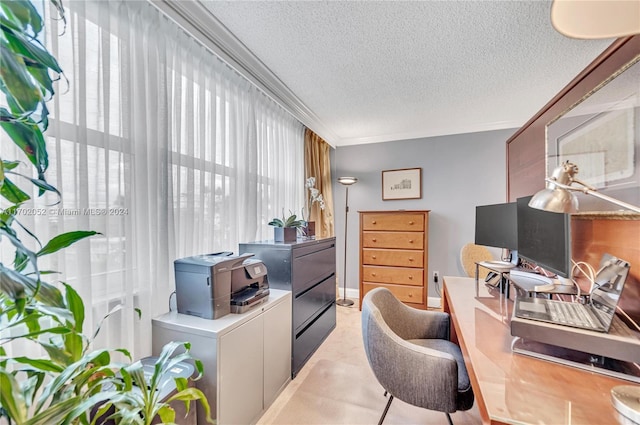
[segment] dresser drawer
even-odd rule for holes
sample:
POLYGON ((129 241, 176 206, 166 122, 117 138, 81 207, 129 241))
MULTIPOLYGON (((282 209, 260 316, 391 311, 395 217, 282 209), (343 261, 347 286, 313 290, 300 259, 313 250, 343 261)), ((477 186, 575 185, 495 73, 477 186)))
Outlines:
POLYGON ((423 303, 423 288, 421 287, 399 285, 395 285, 375 284, 365 282, 363 285, 363 296, 369 291, 378 287, 383 287, 387 288, 401 301, 405 303, 414 303, 418 304, 423 303))
POLYGON ((418 286, 423 286, 423 281, 424 269, 420 268, 385 267, 379 266, 363 266, 362 273, 362 280, 367 282, 376 283, 387 283, 407 285, 418 286))
POLYGON ((374 249, 366 248, 362 250, 363 255, 362 262, 367 265, 380 265, 406 267, 411 267, 422 268, 424 260, 424 252, 416 250, 381 249, 374 249))
POLYGON ((413 231, 420 232, 424 231, 424 214, 406 213, 387 214, 383 213, 368 213, 366 214, 362 214, 362 230, 367 231, 383 230, 400 231, 413 231))
POLYGON ((411 249, 423 249, 424 245, 424 233, 420 232, 374 232, 369 231, 363 232, 362 239, 363 247, 370 248, 388 248, 411 249))

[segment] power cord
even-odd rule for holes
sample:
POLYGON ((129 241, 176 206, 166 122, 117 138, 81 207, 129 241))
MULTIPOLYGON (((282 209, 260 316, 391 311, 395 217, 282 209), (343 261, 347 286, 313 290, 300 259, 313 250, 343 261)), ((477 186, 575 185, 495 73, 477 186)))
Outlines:
POLYGON ((173 311, 171 309, 171 299, 175 294, 176 296, 176 291, 174 291, 170 294, 169 299, 169 312, 173 311))
MULTIPOLYGON (((590 287, 588 292, 590 295, 594 288, 595 284, 595 271, 593 267, 589 264, 581 261, 579 262, 572 261, 573 264, 571 272, 571 276, 574 276, 574 272, 577 268, 590 282, 590 287), (581 267, 582 266, 586 267, 588 273, 581 267)), ((572 277, 572 281, 576 287, 578 292, 577 296, 580 297, 581 295, 581 291, 580 287, 572 277)))
POLYGON ((439 282, 439 274, 434 273, 434 284, 437 295, 441 298, 442 298, 441 293, 439 282))

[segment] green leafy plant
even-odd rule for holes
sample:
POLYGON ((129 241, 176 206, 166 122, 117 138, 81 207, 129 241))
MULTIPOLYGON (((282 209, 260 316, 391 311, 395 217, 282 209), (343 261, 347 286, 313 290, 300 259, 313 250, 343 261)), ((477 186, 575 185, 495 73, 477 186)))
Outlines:
POLYGON ((298 219, 296 215, 290 211, 290 216, 286 218, 283 210, 283 214, 282 218, 275 218, 267 224, 271 226, 278 227, 287 227, 298 228, 304 225, 304 221, 298 219))
MULTIPOLYGON (((40 270, 37 260, 99 233, 92 231, 73 231, 56 236, 44 244, 18 219, 20 208, 31 199, 30 192, 37 192, 39 197, 50 191, 59 202, 61 193, 46 181, 45 174, 49 165, 44 133, 49 125, 47 103, 55 94, 53 83, 64 75, 56 60, 39 41, 38 37, 43 28, 43 20, 31 2, 26 0, 0 1, 0 51, 2 59, 0 70, 0 89, 4 95, 7 107, 0 107, 0 127, 34 168, 36 178, 18 171, 23 161, 15 159, 0 158, 0 240, 10 242, 14 252, 12 264, 0 263, 0 410, 0 418, 7 418, 10 424, 88 424, 93 407, 133 398, 133 377, 142 386, 136 366, 114 362, 111 355, 118 353, 131 361, 129 351, 122 349, 89 350, 101 326, 88 338, 83 331, 85 308, 82 299, 72 287, 64 283, 47 281, 46 276, 55 276, 57 272, 40 270), (42 348, 48 356, 35 358, 24 356, 8 356, 4 345, 17 340, 26 340, 42 348)), ((150 423, 156 415, 172 420, 171 408, 156 398, 148 396, 126 408, 126 412, 137 411, 135 421, 117 409, 113 417, 116 423, 150 423)), ((162 376, 176 361, 191 360, 187 344, 176 343, 165 349, 154 376, 162 376), (167 357, 179 346, 186 348, 186 352, 173 359, 167 357)), ((186 386, 185 380, 176 380, 178 400, 199 400, 208 412, 208 403, 202 393, 186 386)), ((64 9, 60 0, 50 0, 59 14, 58 18, 64 23, 64 9)), ((120 306, 108 314, 103 320, 118 310, 120 306)))
MULTIPOLYGON (((208 420, 211 421, 210 414, 210 407, 204 394, 195 387, 189 387, 187 378, 175 378, 176 393, 164 401, 159 399, 164 376, 180 362, 192 359, 189 353, 190 344, 183 342, 171 342, 164 346, 163 351, 155 362, 153 374, 147 379, 144 372, 142 363, 138 362, 120 369, 120 376, 122 380, 122 390, 111 396, 100 408, 96 414, 94 421, 106 417, 106 420, 114 420, 118 423, 150 425, 155 417, 159 417, 163 423, 176 423, 176 412, 169 404, 176 401, 184 402, 187 414, 189 413, 191 401, 198 400, 202 405, 208 420), (172 356, 177 348, 185 348, 185 352, 176 356, 172 356)), ((200 379, 203 373, 203 367, 201 362, 196 359, 195 364, 198 375, 195 379, 200 379)))

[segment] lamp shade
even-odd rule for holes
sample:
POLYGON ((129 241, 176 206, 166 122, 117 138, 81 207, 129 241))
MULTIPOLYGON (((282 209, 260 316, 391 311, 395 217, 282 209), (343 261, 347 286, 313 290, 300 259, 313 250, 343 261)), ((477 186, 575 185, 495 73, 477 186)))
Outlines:
POLYGON ((336 180, 340 183, 344 185, 350 185, 354 184, 359 180, 355 177, 340 177, 336 180))
POLYGON ((578 172, 578 166, 566 160, 562 165, 555 168, 551 176, 545 179, 546 183, 546 188, 538 192, 533 196, 528 205, 533 208, 560 213, 574 213, 578 211, 578 201, 573 192, 578 191, 598 198, 638 213, 640 213, 640 207, 633 205, 598 192, 596 188, 592 187, 574 177, 578 172), (581 188, 571 187, 574 183, 580 185, 581 188))
MULTIPOLYGON (((552 188, 548 187, 534 194, 528 205, 533 208, 548 211, 560 213, 574 213, 578 211, 578 201, 576 196, 567 190, 558 187, 552 188)), ((547 185, 552 187, 552 184, 547 185)))
POLYGON ((640 1, 634 0, 554 0, 551 7, 551 20, 555 29, 562 34, 569 37, 581 39, 597 39, 622 37, 640 33, 640 1))

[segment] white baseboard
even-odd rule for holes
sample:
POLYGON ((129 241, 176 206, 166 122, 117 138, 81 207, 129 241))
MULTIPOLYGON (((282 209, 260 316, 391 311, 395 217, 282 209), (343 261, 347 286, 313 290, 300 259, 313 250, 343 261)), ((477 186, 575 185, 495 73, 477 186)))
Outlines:
MULTIPOLYGON (((441 297, 428 297, 427 302, 427 306, 430 308, 441 308, 441 297)), ((347 298, 358 301, 359 297, 359 290, 350 288, 346 289, 347 298)), ((342 288, 338 288, 338 297, 341 298, 343 297, 343 292, 342 288)))
MULTIPOLYGON (((355 300, 359 300, 359 290, 357 289, 347 288, 346 290, 347 298, 355 300)), ((338 292, 338 296, 339 298, 343 298, 343 289, 339 287, 338 292)))
POLYGON ((441 298, 439 297, 428 297, 427 302, 427 306, 430 308, 441 308, 441 298))

